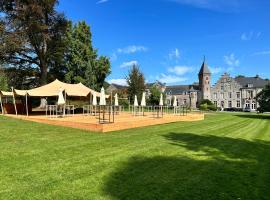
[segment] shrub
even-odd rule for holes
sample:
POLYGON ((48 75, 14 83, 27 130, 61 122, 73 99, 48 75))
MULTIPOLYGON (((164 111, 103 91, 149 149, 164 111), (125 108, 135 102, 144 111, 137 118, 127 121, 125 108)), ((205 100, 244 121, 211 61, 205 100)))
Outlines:
POLYGON ((205 111, 208 109, 208 105, 205 103, 206 104, 201 104, 200 106, 200 110, 205 111))
POLYGON ((216 106, 212 104, 213 105, 207 105, 208 110, 215 111, 217 111, 217 107, 216 106))

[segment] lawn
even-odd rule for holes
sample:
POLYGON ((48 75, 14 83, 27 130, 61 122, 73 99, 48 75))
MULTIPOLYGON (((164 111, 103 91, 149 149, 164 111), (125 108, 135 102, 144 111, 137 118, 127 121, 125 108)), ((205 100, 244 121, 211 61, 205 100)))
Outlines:
POLYGON ((51 126, 35 123, 0 117, 0 199, 63 199, 120 200, 124 199, 137 200, 185 200, 230 199, 243 200, 270 199, 270 116, 251 114, 210 114, 206 116, 206 120, 198 122, 182 122, 165 125, 122 131, 105 134, 99 134, 67 128, 51 126))

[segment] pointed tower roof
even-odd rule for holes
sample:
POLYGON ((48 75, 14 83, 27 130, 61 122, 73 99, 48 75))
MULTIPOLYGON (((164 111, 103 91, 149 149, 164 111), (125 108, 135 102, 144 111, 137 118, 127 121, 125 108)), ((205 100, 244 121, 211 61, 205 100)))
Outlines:
POLYGON ((201 74, 211 74, 211 73, 207 65, 205 57, 204 56, 204 60, 203 63, 199 72, 199 76, 201 74))

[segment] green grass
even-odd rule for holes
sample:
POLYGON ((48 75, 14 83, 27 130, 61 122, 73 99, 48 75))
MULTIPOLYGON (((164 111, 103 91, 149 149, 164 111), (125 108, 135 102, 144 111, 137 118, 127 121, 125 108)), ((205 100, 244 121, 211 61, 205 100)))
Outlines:
POLYGON ((104 134, 97 134, 68 128, 58 127, 0 117, 0 199, 79 199, 120 200, 124 199, 137 200, 145 199, 150 200, 201 200, 237 199, 245 200, 270 199, 270 116, 252 114, 208 114, 205 121, 195 122, 183 122, 104 134))

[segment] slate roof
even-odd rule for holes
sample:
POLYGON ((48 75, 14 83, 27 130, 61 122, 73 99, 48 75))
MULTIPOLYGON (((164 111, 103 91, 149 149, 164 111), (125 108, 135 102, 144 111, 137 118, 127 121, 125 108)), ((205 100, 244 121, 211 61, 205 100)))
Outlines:
POLYGON ((253 86, 251 87, 256 88, 262 88, 266 86, 266 85, 270 82, 266 80, 259 77, 260 76, 252 77, 244 77, 240 76, 242 77, 236 77, 235 79, 241 86, 245 88, 248 87, 248 84, 252 84, 253 86))
POLYGON ((209 69, 205 60, 204 60, 200 70, 199 73, 199 75, 204 74, 211 74, 211 73, 209 69))
POLYGON ((176 85, 172 86, 167 86, 165 90, 165 93, 170 93, 172 95, 178 95, 183 93, 184 92, 198 91, 199 90, 198 85, 176 85))

